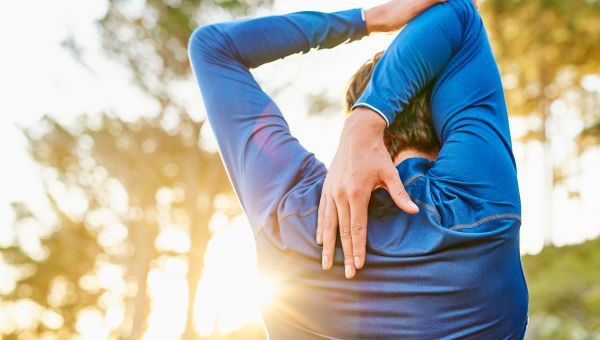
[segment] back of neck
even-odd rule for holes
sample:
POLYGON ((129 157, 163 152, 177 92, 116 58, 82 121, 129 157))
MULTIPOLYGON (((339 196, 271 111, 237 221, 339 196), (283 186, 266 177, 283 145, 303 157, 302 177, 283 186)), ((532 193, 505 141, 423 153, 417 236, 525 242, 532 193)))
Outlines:
POLYGON ((431 161, 435 161, 438 155, 438 152, 426 152, 422 151, 412 148, 408 148, 399 152, 397 156, 394 159, 394 163, 396 166, 398 165, 403 161, 409 158, 418 158, 416 157, 426 158, 430 160, 431 161))

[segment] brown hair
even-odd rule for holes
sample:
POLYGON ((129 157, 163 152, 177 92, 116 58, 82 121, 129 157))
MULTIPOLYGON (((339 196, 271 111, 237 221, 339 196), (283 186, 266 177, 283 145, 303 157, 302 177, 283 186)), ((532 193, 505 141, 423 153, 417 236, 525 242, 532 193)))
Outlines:
MULTIPOLYGON (((429 103, 431 88, 427 87, 413 98, 410 102, 404 109, 402 113, 397 115, 394 120, 385 130, 384 135, 384 142, 389 152, 393 159, 402 151, 409 148, 428 153, 438 152, 440 148, 432 123, 429 107, 429 103)), ((350 114, 352 107, 364 91, 370 79, 375 66, 385 51, 381 51, 365 62, 350 79, 347 85, 345 103, 346 115, 350 114)))

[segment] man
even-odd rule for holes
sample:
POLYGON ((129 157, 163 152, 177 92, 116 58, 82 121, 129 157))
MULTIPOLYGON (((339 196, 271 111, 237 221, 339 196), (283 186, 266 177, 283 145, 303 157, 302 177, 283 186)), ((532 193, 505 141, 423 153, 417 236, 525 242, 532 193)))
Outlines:
POLYGON ((332 13, 304 12, 210 25, 196 30, 190 40, 190 57, 226 168, 254 231, 260 269, 277 280, 279 288, 272 304, 262 312, 268 334, 273 339, 352 338, 443 338, 522 339, 526 327, 527 293, 519 256, 520 203, 503 94, 497 69, 481 20, 471 1, 453 0, 435 5, 414 20, 401 32, 374 67, 373 74, 346 121, 338 152, 330 171, 292 137, 280 111, 253 78, 248 69, 286 56, 316 48, 330 48, 344 42, 359 39, 372 32, 397 30, 436 1, 394 0, 363 13, 358 9, 332 13), (416 149, 390 157, 383 138, 386 127, 411 106, 411 99, 431 85, 431 119, 442 148, 434 161, 416 149), (351 197, 359 198, 376 187, 385 187, 366 200, 346 199, 347 184, 364 186, 363 190, 353 186, 351 197), (369 203, 368 232, 365 215, 361 223, 352 223, 352 213, 360 210, 369 203), (363 252, 351 242, 367 234, 363 252), (334 247, 336 231, 340 231, 342 247, 334 247), (398 177, 403 178, 406 195, 402 197, 398 177), (317 213, 319 201, 324 202, 317 227, 317 213), (323 250, 315 242, 314 235, 323 243, 323 250), (399 211, 394 202, 409 212, 399 211), (350 226, 359 226, 353 235, 350 226))

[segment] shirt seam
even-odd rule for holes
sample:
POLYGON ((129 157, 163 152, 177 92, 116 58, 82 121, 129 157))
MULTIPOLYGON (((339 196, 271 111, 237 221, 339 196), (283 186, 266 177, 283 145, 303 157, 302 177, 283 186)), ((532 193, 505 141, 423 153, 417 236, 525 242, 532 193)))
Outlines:
POLYGON ((425 202, 415 198, 413 198, 414 203, 415 203, 422 206, 427 210, 431 212, 435 215, 438 220, 438 221, 441 225, 441 215, 435 206, 430 205, 427 203, 425 203, 425 202))
POLYGON ((508 213, 502 214, 496 214, 487 216, 473 223, 467 224, 457 224, 449 228, 450 230, 459 231, 457 230, 471 229, 479 226, 483 224, 494 220, 501 219, 514 219, 521 223, 521 218, 518 214, 508 213))
POLYGON ((318 206, 316 206, 304 211, 296 210, 286 213, 277 220, 280 222, 290 216, 295 215, 299 217, 304 217, 309 215, 317 211, 318 211, 318 206))
POLYGON ((387 127, 391 126, 390 125, 390 123, 387 117, 382 111, 375 107, 370 104, 364 102, 361 102, 357 103, 352 106, 352 110, 357 107, 359 106, 363 106, 367 107, 372 110, 379 114, 386 122, 387 127))
POLYGON ((253 232, 255 238, 259 236, 267 227, 271 227, 272 225, 268 223, 266 221, 262 223, 261 223, 257 229, 253 232))
MULTIPOLYGON (((457 231, 467 229, 471 229, 479 226, 485 223, 500 219, 514 219, 521 223, 521 217, 517 214, 508 213, 504 214, 496 214, 487 216, 480 219, 475 222, 468 224, 457 224, 452 226, 446 229, 457 231)), ((288 213, 281 217, 278 221, 281 222, 287 217, 292 216, 304 217, 318 211, 318 207, 314 207, 310 209, 305 211, 293 211, 288 213)), ((414 202, 434 214, 441 224, 441 216, 438 211, 435 207, 424 202, 418 199, 413 199, 414 202)), ((257 236, 269 225, 265 223, 256 231, 255 236, 257 236)), ((419 176, 412 176, 417 178, 421 176, 419 176)))
MULTIPOLYGON (((472 223, 466 224, 456 224, 446 228, 453 231, 456 231, 474 228, 488 222, 500 219, 513 219, 521 223, 521 216, 513 213, 503 213, 501 214, 495 214, 486 216, 472 223)), ((318 211, 318 205, 307 210, 302 211, 300 210, 294 210, 286 213, 277 219, 280 224, 285 219, 291 216, 305 217, 313 213, 318 211)), ((436 207, 416 198, 411 197, 414 202, 434 214, 440 224, 442 223, 441 215, 436 207)), ((415 174, 403 183, 406 188, 417 179, 425 176, 422 174, 415 174)), ((255 233, 257 237, 269 224, 265 222, 259 227, 255 233)))
POLYGON ((406 187, 408 186, 417 179, 424 176, 423 174, 416 174, 412 176, 402 184, 404 185, 402 186, 406 187))

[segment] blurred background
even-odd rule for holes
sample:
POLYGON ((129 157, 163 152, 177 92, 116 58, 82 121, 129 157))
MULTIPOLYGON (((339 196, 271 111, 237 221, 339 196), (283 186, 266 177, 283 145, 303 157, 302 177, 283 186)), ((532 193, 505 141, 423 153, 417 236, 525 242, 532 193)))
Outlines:
MULTIPOLYGON (((265 339, 258 311, 277 287, 257 275, 252 235, 222 167, 187 58, 187 40, 193 29, 201 24, 237 18, 303 10, 331 11, 373 5, 381 1, 329 0, 286 1, 282 0, 15 0, 0 2, 0 76, 1 102, 0 130, 2 163, 0 177, 0 339, 115 339, 265 339)), ((530 292, 529 339, 600 339, 600 110, 600 0, 484 0, 481 10, 502 74, 508 102, 515 155, 518 161, 523 209, 521 250, 530 292)), ((395 35, 379 35, 334 49, 290 57, 252 71, 285 112, 293 133, 325 163, 331 162, 342 123, 342 94, 346 81, 362 62, 388 45, 395 35)))

